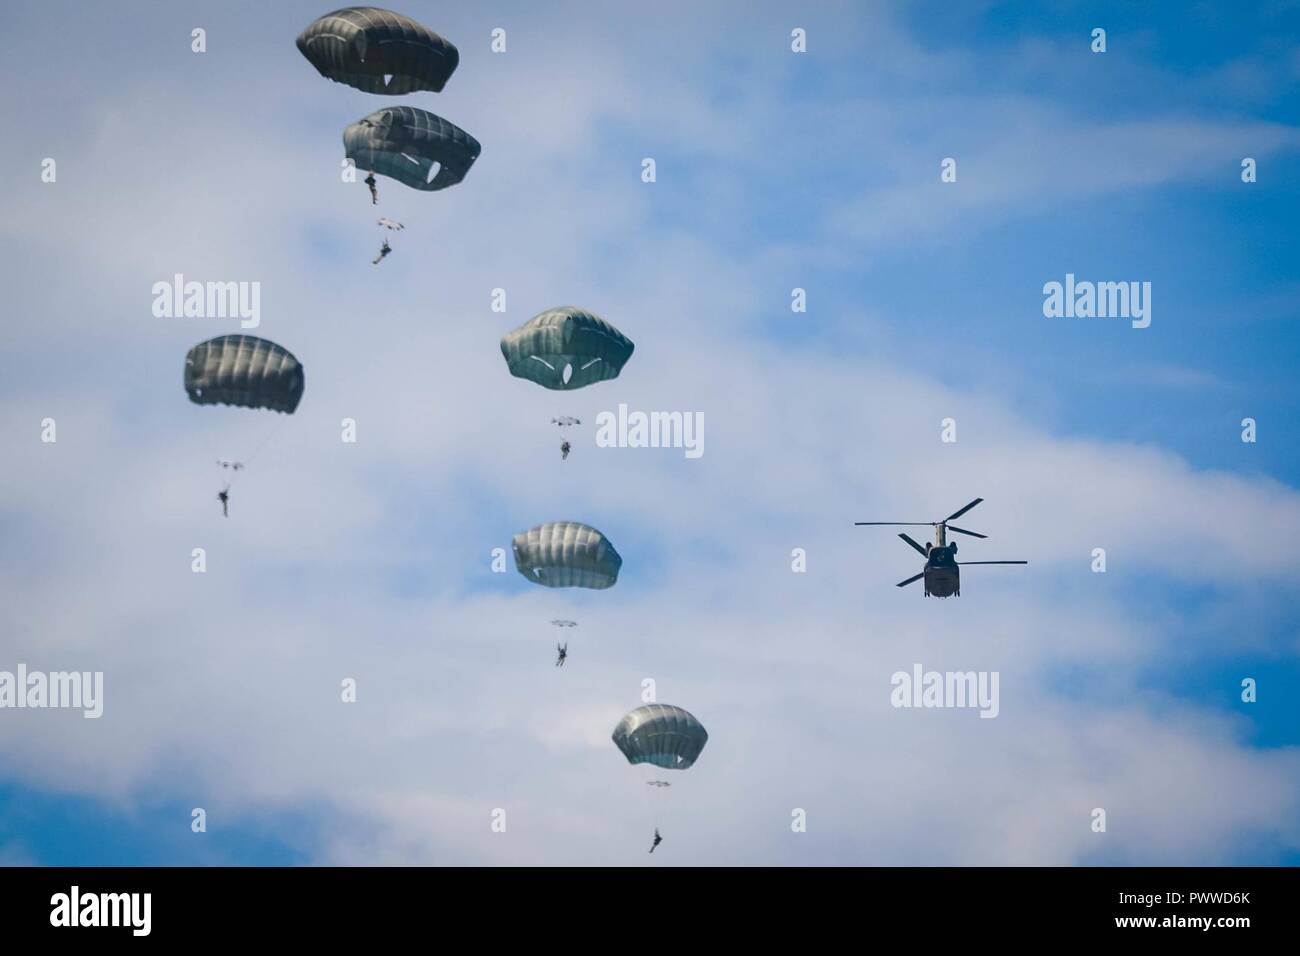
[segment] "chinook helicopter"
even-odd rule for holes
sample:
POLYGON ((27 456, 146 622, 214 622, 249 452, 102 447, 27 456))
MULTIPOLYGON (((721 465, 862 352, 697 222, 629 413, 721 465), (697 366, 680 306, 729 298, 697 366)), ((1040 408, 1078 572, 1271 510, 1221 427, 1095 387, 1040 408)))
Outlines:
POLYGON ((855 522, 855 526, 932 526, 935 530, 935 540, 933 544, 927 543, 924 547, 904 532, 899 537, 926 558, 926 564, 921 572, 897 584, 900 588, 924 578, 925 595, 939 597, 960 596, 960 567, 970 565, 1018 564, 1025 565, 1028 561, 972 561, 959 563, 954 559, 958 549, 956 542, 949 544, 946 535, 948 531, 983 539, 986 535, 953 526, 948 523, 968 512, 985 499, 977 498, 945 519, 935 522, 855 522))

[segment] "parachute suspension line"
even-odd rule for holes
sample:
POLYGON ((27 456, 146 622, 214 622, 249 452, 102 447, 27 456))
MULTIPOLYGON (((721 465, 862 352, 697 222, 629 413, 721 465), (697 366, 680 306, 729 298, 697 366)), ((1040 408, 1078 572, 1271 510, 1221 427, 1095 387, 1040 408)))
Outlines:
POLYGON ((653 828, 658 829, 661 824, 657 794, 653 792, 661 789, 653 785, 656 769, 650 764, 642 764, 637 768, 643 795, 640 799, 644 801, 644 816, 648 816, 653 828))
POLYGON ((283 427, 287 420, 287 416, 282 417, 277 415, 278 420, 268 426, 261 437, 248 456, 240 459, 241 468, 232 472, 227 483, 227 490, 233 487, 240 475, 260 454, 283 427))
POLYGON ((659 781, 665 785, 653 787, 656 792, 654 799, 655 813, 655 823, 656 829, 663 824, 663 817, 667 816, 666 812, 669 805, 668 801, 671 793, 671 785, 664 781, 659 781))
POLYGON ((652 825, 656 830, 662 827, 667 806, 666 801, 671 790, 671 784, 666 780, 663 770, 651 763, 640 764, 641 783, 643 791, 650 791, 643 798, 646 802, 646 808, 651 819, 652 825))
POLYGON ((262 451, 279 432, 283 427, 288 418, 277 415, 278 420, 271 425, 245 461, 246 466, 259 456, 262 451))

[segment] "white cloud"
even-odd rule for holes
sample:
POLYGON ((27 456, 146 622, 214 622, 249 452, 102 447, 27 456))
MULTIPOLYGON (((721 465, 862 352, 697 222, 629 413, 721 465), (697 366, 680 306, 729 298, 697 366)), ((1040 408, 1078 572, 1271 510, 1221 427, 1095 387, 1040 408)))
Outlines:
MULTIPOLYGON (((43 220, 39 255, 5 267, 20 302, 47 310, 0 349, 25 367, 5 387, 0 610, 6 663, 106 670, 105 717, 11 711, 0 725, 10 780, 129 804, 142 794, 182 796, 232 815, 323 804, 340 816, 316 859, 355 863, 642 863, 655 797, 607 739, 646 679, 704 720, 712 738, 699 764, 666 795, 667 862, 1211 862, 1231 858, 1243 834, 1296 846, 1296 754, 1247 747, 1242 728, 1219 712, 1150 697, 1146 669, 1183 657, 1184 613, 1134 604, 1132 593, 1154 574, 1183 587, 1219 588, 1223 608, 1238 608, 1255 580, 1290 593, 1300 556, 1259 549, 1259 527, 1286 541, 1300 533, 1300 494, 1270 480, 1198 471, 1164 450, 1049 434, 995 399, 854 354, 775 346, 751 331, 772 250, 729 251, 657 216, 632 160, 590 155, 605 122, 681 119, 683 143, 717 123, 718 143, 745 143, 784 105, 688 103, 689 75, 651 89, 624 56, 607 50, 557 68, 541 96, 554 123, 517 108, 522 74, 468 58, 456 81, 455 118, 484 141, 484 157, 461 187, 427 197, 384 183, 382 209, 409 224, 381 268, 365 261, 377 239, 363 187, 334 184, 337 142, 304 135, 301 114, 341 92, 286 61, 283 80, 305 98, 245 117, 237 103, 265 78, 236 78, 198 111, 151 100, 172 121, 140 138, 105 122, 80 160, 97 184, 22 193, 5 211, 43 220), (267 289, 264 334, 292 348, 307 365, 306 399, 236 485, 229 522, 218 515, 212 459, 257 446, 272 417, 189 405, 181 389, 181 357, 193 341, 234 329, 149 317, 149 283, 174 273, 262 279, 267 289), (560 301, 587 304, 626 330, 638 349, 620 380, 573 394, 550 394, 508 377, 496 346, 500 333, 560 301), (564 516, 592 521, 624 552, 624 579, 606 594, 530 591, 488 572, 489 552, 523 527, 564 516), (1032 559, 1029 568, 969 570, 961 601, 937 602, 891 585, 916 570, 916 556, 884 530, 853 528, 854 519, 937 518, 978 494, 989 499, 968 520, 992 540, 963 544, 963 554, 1032 559), (552 414, 593 415, 618 403, 705 412, 707 455, 596 449, 587 426, 570 461, 559 462, 552 414), (1003 673, 1003 715, 899 712, 888 706, 889 674, 912 664, 1003 673), (191 150, 181 173, 147 163, 164 142, 190 143, 202 132, 214 143, 251 142, 249 156, 191 150), (553 616, 578 618, 565 669, 552 667, 553 616), (36 423, 47 413, 60 418, 58 445, 40 445, 36 423), (939 443, 939 419, 959 417, 959 444, 939 443), (1110 576, 1087 572, 1096 545, 1110 551, 1110 576), (1111 832, 1091 834, 1088 811, 1107 806, 1111 832), (508 287, 508 315, 488 311, 488 291, 508 287), (355 447, 337 440, 343 415, 360 423, 355 447), (793 546, 809 550, 809 574, 788 572, 793 546), (809 834, 789 833, 794 806, 809 810, 809 834), (208 548, 208 574, 189 573, 194 546, 208 548), (357 704, 338 702, 343 677, 360 682, 357 704), (489 830, 494 807, 509 811, 507 834, 489 830), (1062 672, 1084 681, 1086 694, 1059 690, 1062 672)), ((1158 148, 1185 139, 1201 159, 1214 130, 1190 125, 1132 132, 1158 148)), ((130 118, 139 101, 95 89, 88 111, 130 118)), ((1163 181, 1162 173, 1118 182, 1097 172, 1083 195, 1163 181)), ((1047 180, 1026 186, 1035 202, 1050 197, 1047 180)), ((980 202, 1011 198, 1005 181, 980 202)))

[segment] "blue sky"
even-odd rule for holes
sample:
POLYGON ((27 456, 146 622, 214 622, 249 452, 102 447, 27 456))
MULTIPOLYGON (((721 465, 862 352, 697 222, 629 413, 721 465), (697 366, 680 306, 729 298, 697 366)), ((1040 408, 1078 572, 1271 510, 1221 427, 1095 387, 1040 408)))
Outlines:
POLYGON ((11 332, 1 340, 0 427, 12 452, 0 495, 0 668, 104 670, 106 716, 0 710, 0 863, 1293 864, 1300 858, 1300 642, 1295 631, 1300 503, 1295 401, 1300 52, 1297 5, 971 4, 722 4, 612 13, 588 3, 402 6, 458 45, 463 60, 444 92, 402 98, 462 125, 484 148, 463 184, 427 195, 382 181, 380 213, 407 223, 387 261, 370 266, 379 238, 364 186, 338 182, 342 127, 390 101, 327 82, 294 50, 293 37, 325 8, 302 4, 17 4, 4 38, 2 119, 22 132, 0 195, 11 332), (262 283, 263 334, 292 350, 307 367, 304 403, 288 421, 189 404, 179 384, 186 348, 237 328, 228 319, 154 319, 149 288, 174 274, 262 283), (592 308, 638 346, 618 380, 556 395, 507 376, 496 341, 531 315, 564 302, 592 308), (645 789, 608 739, 647 679, 709 727, 709 746, 663 810, 671 854, 647 859, 645 789), (626 561, 610 592, 545 591, 488 564, 516 531, 566 518, 604 530, 626 561), (852 521, 944 515, 979 494, 967 559, 1030 558, 1029 568, 968 570, 960 600, 940 602, 891 586, 916 570, 904 545, 852 521), (562 464, 551 415, 594 416, 619 404, 704 413, 706 452, 598 448, 586 427, 562 464), (889 677, 912 666, 1002 673, 1000 717, 891 709, 889 677), (1153 324, 1043 317, 1041 287, 1065 277, 1153 284, 1153 324), (213 458, 245 455, 271 433, 220 519, 213 458), (565 671, 550 666, 555 616, 578 619, 565 671), (60 35, 58 69, 30 36, 60 35), (339 680, 358 680, 358 704, 338 703, 339 680), (338 441, 343 416, 359 421, 357 445, 338 441), (189 832, 194 806, 209 810, 209 833, 189 832), (791 28, 808 30, 808 54, 789 52, 791 28), (190 573, 191 548, 207 548, 209 572, 190 573), (1090 832, 1089 810, 1107 808, 1109 832, 1090 832), (56 446, 38 441, 45 416, 59 421, 56 446), (1259 681, 1259 703, 1239 701, 1242 678, 1259 681), (789 832, 793 807, 809 811, 808 833, 789 832), (193 27, 208 30, 208 53, 189 52, 193 27), (793 287, 808 290, 808 313, 789 312, 793 287), (958 443, 939 442, 943 418, 958 419, 958 443), (1107 574, 1090 573, 1092 548, 1107 548, 1107 574), (1088 51, 1093 27, 1108 30, 1106 54, 1088 51), (790 574, 793 547, 808 551, 808 573, 790 574), (958 182, 938 182, 943 158, 958 160, 958 182), (1259 182, 1240 182, 1244 156, 1259 161, 1259 182), (489 51, 492 28, 507 29, 508 53, 489 51), (45 156, 58 159, 58 183, 39 181, 45 156), (493 808, 509 811, 507 834, 488 829, 493 808), (1239 440, 1246 416, 1258 420, 1258 443, 1239 440), (657 183, 640 181, 642 158, 657 160, 657 183), (510 297, 505 316, 488 308, 496 287, 510 297))

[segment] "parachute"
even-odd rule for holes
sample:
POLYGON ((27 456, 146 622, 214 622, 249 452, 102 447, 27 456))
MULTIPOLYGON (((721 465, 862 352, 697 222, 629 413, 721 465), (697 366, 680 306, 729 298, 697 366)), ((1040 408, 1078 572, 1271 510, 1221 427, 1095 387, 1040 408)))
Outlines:
POLYGON ((614 326, 590 312, 572 306, 564 306, 541 313, 501 338, 501 349, 512 375, 529 380, 553 390, 575 389, 617 377, 634 350, 634 344, 614 326))
POLYGON ((679 707, 663 704, 649 704, 631 711, 619 722, 612 735, 612 740, 632 765, 649 763, 663 769, 685 770, 694 764, 708 740, 707 731, 691 713, 679 707))
POLYGON ((534 583, 553 588, 578 587, 592 589, 605 589, 615 585, 623 560, 608 539, 598 530, 577 522, 550 522, 514 536, 512 544, 518 572, 534 583))
POLYGON ((422 90, 441 92, 460 61, 456 46, 422 25, 403 15, 374 7, 350 7, 329 13, 312 22, 297 39, 297 47, 323 77, 374 94, 399 95, 422 90))
POLYGON ((278 344, 249 335, 234 334, 222 336, 200 343, 189 350, 185 362, 184 385, 191 401, 201 405, 222 404, 251 408, 261 408, 292 414, 300 402, 304 388, 304 368, 292 354, 278 344))
POLYGON ((413 188, 426 191, 440 190, 462 181, 481 151, 479 142, 452 123, 424 110, 406 106, 383 108, 348 126, 343 134, 346 155, 359 168, 385 175, 413 188))

